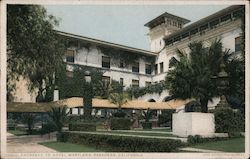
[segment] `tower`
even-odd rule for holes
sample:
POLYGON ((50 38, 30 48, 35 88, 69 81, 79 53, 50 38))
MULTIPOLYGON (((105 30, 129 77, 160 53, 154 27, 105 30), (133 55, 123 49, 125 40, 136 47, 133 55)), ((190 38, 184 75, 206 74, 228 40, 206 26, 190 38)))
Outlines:
POLYGON ((166 12, 161 15, 150 21, 143 26, 145 26, 149 28, 149 32, 148 34, 150 38, 151 47, 151 51, 154 52, 158 52, 162 49, 164 48, 164 42, 163 38, 168 35, 182 28, 186 23, 190 22, 190 20, 173 15, 166 12))

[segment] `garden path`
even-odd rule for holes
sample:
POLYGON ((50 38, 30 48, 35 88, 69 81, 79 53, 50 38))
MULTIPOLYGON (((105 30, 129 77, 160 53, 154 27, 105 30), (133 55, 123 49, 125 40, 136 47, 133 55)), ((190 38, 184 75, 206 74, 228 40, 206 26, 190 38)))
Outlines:
POLYGON ((50 136, 46 135, 40 136, 42 135, 37 135, 15 136, 9 133, 7 133, 7 152, 10 153, 49 153, 58 152, 54 150, 44 146, 37 144, 40 142, 51 141, 55 141, 55 136, 53 135, 50 136))
POLYGON ((223 153, 223 151, 209 150, 205 149, 201 149, 189 147, 184 147, 186 148, 181 148, 178 150, 187 151, 194 152, 209 153, 223 153))

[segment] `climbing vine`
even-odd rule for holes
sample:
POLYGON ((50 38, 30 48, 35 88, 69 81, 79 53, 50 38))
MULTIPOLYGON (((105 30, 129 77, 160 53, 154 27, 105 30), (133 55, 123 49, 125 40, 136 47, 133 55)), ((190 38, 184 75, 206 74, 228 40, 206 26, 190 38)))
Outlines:
POLYGON ((121 51, 117 52, 117 50, 109 49, 111 48, 100 47, 100 48, 102 51, 102 53, 114 59, 122 59, 124 62, 126 67, 127 66, 133 64, 134 64, 141 58, 145 60, 145 61, 149 63, 154 64, 155 60, 155 57, 153 56, 149 56, 141 55, 133 53, 131 53, 127 51, 121 51))
POLYGON ((131 95, 129 96, 133 96, 134 98, 138 98, 146 94, 151 94, 156 93, 161 94, 166 88, 166 87, 165 83, 155 83, 157 84, 153 84, 145 87, 136 88, 134 87, 130 87, 125 91, 127 92, 131 95))

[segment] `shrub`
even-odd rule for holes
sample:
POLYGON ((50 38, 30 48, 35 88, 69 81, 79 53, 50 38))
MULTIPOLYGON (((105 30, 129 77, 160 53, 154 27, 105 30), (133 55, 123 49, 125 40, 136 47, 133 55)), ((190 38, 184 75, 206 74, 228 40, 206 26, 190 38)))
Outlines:
POLYGON ((41 134, 47 134, 48 133, 57 131, 56 127, 53 123, 49 122, 50 123, 42 124, 42 126, 41 131, 40 129, 41 134))
POLYGON ((158 124, 161 125, 168 126, 172 127, 172 114, 176 111, 174 110, 162 110, 162 114, 159 115, 158 120, 158 124))
POLYGON ((71 123, 78 122, 82 120, 83 120, 83 115, 71 115, 67 117, 67 122, 71 123))
POLYGON ((114 152, 170 152, 177 151, 178 148, 184 146, 184 142, 183 144, 180 140, 162 139, 156 139, 135 137, 123 136, 112 135, 102 134, 94 134, 80 133, 64 132, 64 141, 79 144, 84 144, 94 146, 98 149, 99 148, 103 148, 112 150, 114 152))
POLYGON ((51 107, 51 109, 48 113, 49 116, 51 121, 55 126, 58 132, 61 132, 63 127, 66 122, 67 116, 70 113, 68 112, 67 111, 67 107, 65 106, 61 107, 51 107))
POLYGON ((201 106, 199 102, 195 101, 192 101, 188 103, 185 105, 185 112, 201 112, 201 106))
POLYGON ((93 123, 102 122, 106 119, 100 118, 95 117, 87 118, 83 115, 71 115, 67 117, 67 122, 70 123, 82 123, 80 122, 89 123, 93 123))
POLYGON ((119 110, 112 115, 115 117, 119 118, 123 118, 127 115, 126 114, 124 111, 120 110, 119 110))
POLYGON ((242 134, 239 132, 229 132, 228 135, 229 138, 235 138, 242 137, 242 134))
POLYGON ((187 140, 188 144, 192 145, 195 144, 209 142, 219 141, 229 139, 226 137, 221 137, 207 138, 202 137, 199 135, 194 135, 196 136, 189 135, 187 140))
POLYGON ((152 122, 142 122, 142 125, 143 129, 152 129, 152 122))
POLYGON ((200 143, 204 142, 204 139, 199 135, 194 135, 196 136, 189 135, 187 141, 189 144, 193 144, 200 143))
POLYGON ((129 118, 112 118, 111 121, 111 130, 130 130, 132 122, 131 124, 131 122, 129 118))
POLYGON ((92 123, 70 123, 69 126, 69 131, 96 131, 96 124, 92 123))
POLYGON ((227 133, 242 132, 240 131, 244 132, 244 122, 245 124, 244 118, 244 114, 239 111, 234 112, 232 109, 226 108, 219 108, 221 109, 217 109, 214 111, 215 119, 215 124, 216 132, 223 132, 227 133))

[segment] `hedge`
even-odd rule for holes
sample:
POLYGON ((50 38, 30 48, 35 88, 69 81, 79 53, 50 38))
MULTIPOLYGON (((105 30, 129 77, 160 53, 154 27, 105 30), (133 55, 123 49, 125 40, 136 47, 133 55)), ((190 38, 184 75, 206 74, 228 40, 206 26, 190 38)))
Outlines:
POLYGON ((96 131, 96 124, 92 123, 70 123, 69 126, 69 131, 96 131))
POLYGON ((132 123, 131 122, 129 118, 112 118, 111 121, 111 130, 130 130, 131 128, 132 123))
POLYGON ((133 137, 125 136, 110 135, 104 134, 92 134, 69 132, 64 132, 63 139, 64 141, 77 144, 81 144, 93 146, 100 149, 102 148, 109 149, 113 152, 173 152, 178 151, 178 148, 186 145, 179 140, 166 139, 148 138, 133 137))
POLYGON ((142 122, 142 125, 143 129, 152 129, 152 122, 142 122))
POLYGON ((159 125, 168 126, 172 128, 172 114, 176 111, 174 110, 162 110, 162 115, 161 113, 158 117, 158 123, 159 125))
POLYGON ((196 136, 189 135, 187 141, 189 145, 191 145, 199 143, 212 142, 216 141, 220 141, 228 139, 228 137, 220 137, 208 138, 202 137, 199 135, 194 135, 196 136))

